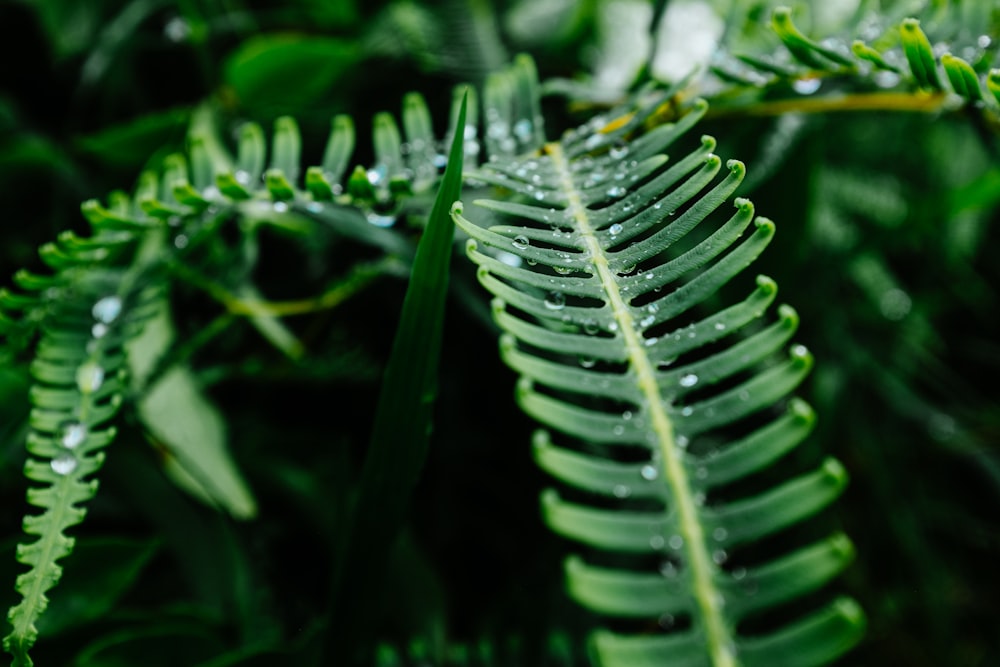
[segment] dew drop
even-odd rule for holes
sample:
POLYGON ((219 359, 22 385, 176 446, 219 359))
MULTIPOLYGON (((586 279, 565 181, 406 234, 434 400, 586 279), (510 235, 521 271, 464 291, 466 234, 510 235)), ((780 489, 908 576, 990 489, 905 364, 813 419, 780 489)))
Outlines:
POLYGON ((318 202, 311 202, 306 205, 306 209, 310 212, 315 213, 319 213, 323 211, 323 207, 322 203, 318 202))
POLYGON ((895 72, 888 70, 881 70, 874 73, 873 78, 875 84, 881 88, 892 88, 899 84, 901 79, 900 75, 895 72))
POLYGON ((591 335, 595 335, 599 330, 597 323, 593 318, 586 318, 582 323, 583 330, 585 334, 591 335))
POLYGON ((713 551, 712 555, 712 559, 715 564, 720 565, 724 564, 728 558, 728 553, 724 550, 721 549, 713 551))
POLYGON ((656 549, 662 549, 665 544, 665 541, 662 535, 652 535, 649 541, 651 548, 656 549))
POLYGON ((660 628, 667 630, 671 629, 674 625, 675 621, 674 616, 668 613, 664 613, 659 617, 657 622, 660 628))
POLYGON ((718 331, 722 331, 726 329, 726 324, 725 324, 721 322, 716 322, 714 325, 714 329, 718 331))
POLYGON ((596 359, 588 357, 579 357, 578 361, 581 367, 588 369, 593 368, 596 364, 596 359))
POLYGON ((800 78, 793 82, 792 87, 795 92, 804 95, 810 95, 819 90, 821 83, 820 79, 816 77, 807 77, 805 78, 800 78))
POLYGON ((744 579, 747 574, 747 569, 744 567, 739 567, 734 569, 731 573, 733 579, 738 581, 744 579))
POLYGON ((652 325, 655 321, 655 317, 652 315, 650 315, 640 320, 640 326, 645 327, 652 325))
POLYGON ((674 550, 678 550, 682 548, 684 544, 684 538, 680 535, 674 535, 670 537, 668 544, 669 547, 674 550))
POLYGON ((615 236, 619 234, 623 231, 623 227, 620 223, 616 223, 611 225, 608 229, 608 231, 611 236, 615 236))
POLYGON ((396 218, 391 215, 383 215, 375 213, 369 213, 366 217, 369 223, 377 227, 384 228, 392 227, 396 223, 396 218))
POLYGON ((560 266, 552 266, 553 270, 560 275, 567 275, 572 272, 572 268, 568 267, 560 266))
POLYGON ((633 415, 634 414, 630 411, 627 410, 623 412, 622 417, 623 420, 628 421, 632 419, 633 415))
POLYGON ((367 179, 371 185, 377 185, 384 180, 387 170, 386 165, 378 165, 371 169, 367 170, 366 175, 367 179))
POLYGON ((544 298, 544 306, 550 310, 560 310, 565 307, 566 300, 564 295, 560 292, 551 292, 544 298))
POLYGON ((625 428, 621 425, 617 425, 613 427, 612 431, 614 435, 619 436, 623 435, 625 432, 625 428))
POLYGON ((614 198, 619 198, 624 196, 627 192, 626 188, 619 186, 613 186, 606 191, 607 196, 614 198))
POLYGON ((613 489, 613 493, 615 497, 622 499, 628 498, 631 494, 631 488, 625 485, 615 485, 613 489))
POLYGON ((78 463, 76 458, 69 454, 64 454, 52 459, 50 463, 51 468, 56 474, 64 476, 70 474, 76 470, 78 463))
MULTIPOLYGON (((678 435, 675 439, 675 443, 677 447, 683 450, 687 448, 689 444, 689 440, 686 436, 682 435, 678 435)), ((683 409, 682 412, 683 415, 683 409)))
POLYGON ((648 347, 652 347, 653 346, 658 342, 658 338, 656 337, 649 337, 644 340, 644 345, 648 347))
POLYGON ((513 127, 513 132, 518 139, 523 143, 527 142, 531 139, 532 133, 532 125, 530 121, 526 119, 521 119, 516 122, 513 127))
POLYGON ((109 329, 107 325, 102 323, 95 323, 91 329, 91 334, 94 339, 99 339, 104 337, 108 333, 109 329))
POLYGON ((671 560, 666 560, 661 563, 659 568, 660 574, 667 578, 674 579, 678 574, 678 570, 675 564, 671 560))
POLYGON ((712 535, 715 540, 720 542, 726 540, 728 536, 728 530, 723 527, 718 527, 713 530, 712 535))
POLYGON ((618 140, 609 150, 608 156, 614 159, 621 159, 627 156, 629 149, 628 145, 623 141, 618 140))
POLYGON ((191 35, 191 26, 181 17, 175 16, 170 19, 164 27, 164 34, 169 41, 179 43, 184 41, 191 35))
POLYGON ((76 375, 76 380, 78 388, 81 393, 88 394, 97 391, 103 383, 105 375, 104 369, 94 361, 87 361, 78 368, 76 375))
POLYGON ((702 480, 706 479, 708 476, 708 470, 705 466, 700 466, 696 468, 695 475, 697 479, 702 480))
POLYGON ((693 387, 699 382, 699 378, 696 374, 690 373, 685 375, 680 378, 679 383, 682 387, 693 387))
POLYGON ((237 170, 234 175, 235 180, 239 183, 245 185, 249 184, 251 180, 249 173, 243 170, 237 170))
POLYGON ((180 234, 175 237, 174 242, 174 246, 178 249, 183 249, 187 247, 189 243, 189 240, 187 236, 183 234, 180 234))
POLYGON ((288 211, 288 204, 282 201, 278 201, 273 203, 273 210, 279 213, 283 213, 288 211))
POLYGON ((658 476, 658 471, 656 467, 652 465, 648 464, 642 467, 640 473, 643 479, 650 481, 655 480, 658 476))
POLYGON ((61 425, 60 432, 59 441, 62 446, 68 449, 73 449, 77 447, 85 441, 88 434, 88 427, 82 423, 69 421, 61 425))
POLYGON ((108 324, 116 320, 119 316, 122 310, 122 300, 117 296, 108 296, 100 299, 95 303, 92 309, 92 314, 95 320, 102 323, 108 324))

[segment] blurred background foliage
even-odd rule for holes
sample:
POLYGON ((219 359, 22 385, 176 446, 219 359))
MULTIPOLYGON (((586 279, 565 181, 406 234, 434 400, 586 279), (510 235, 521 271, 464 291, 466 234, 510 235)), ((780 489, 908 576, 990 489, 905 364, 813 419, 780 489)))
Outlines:
MULTIPOLYGON (((974 667, 1000 664, 996 603, 1000 554, 1000 267, 995 259, 1000 192, 997 125, 973 106, 926 113, 893 111, 759 116, 753 110, 768 100, 850 92, 864 82, 827 80, 818 92, 785 81, 740 88, 702 77, 699 90, 728 110, 700 127, 720 140, 719 154, 746 161, 750 176, 742 193, 778 225, 778 239, 759 264, 802 315, 799 339, 815 353, 817 368, 803 393, 820 415, 820 427, 801 457, 831 453, 848 465, 851 489, 815 528, 843 527, 857 545, 858 559, 837 585, 863 603, 870 618, 869 638, 842 664, 974 667)), ((364 138, 377 111, 398 109, 404 93, 417 89, 428 99, 438 134, 445 133, 453 84, 481 81, 519 51, 534 54, 543 79, 559 77, 546 104, 551 137, 650 76, 671 80, 732 53, 769 54, 780 45, 767 23, 774 3, 761 1, 527 0, 356 1, 352 0, 2 0, 0 18, 0 274, 41 266, 35 250, 64 229, 83 230, 79 202, 132 184, 140 170, 182 147, 191 118, 207 110, 228 140, 245 119, 268 125, 284 113, 299 119, 307 162, 317 162, 333 114, 350 113, 364 138)), ((191 351, 193 369, 226 418, 232 450, 257 499, 259 516, 240 523, 190 499, 163 477, 160 452, 146 443, 133 415, 127 415, 102 475, 102 485, 44 622, 35 655, 38 665, 330 665, 328 565, 363 458, 378 388, 405 284, 386 275, 334 311, 288 320, 308 347, 304 358, 292 361, 244 326, 191 351)), ((544 529, 537 512, 537 493, 545 482, 529 457, 531 425, 512 404, 514 377, 498 360, 494 335, 468 265, 457 262, 431 452, 406 530, 387 569, 374 665, 583 665, 588 617, 563 597, 560 560, 568 547, 544 529)), ((920 16, 925 32, 983 71, 997 65, 998 9, 987 1, 791 2, 798 26, 810 36, 877 39, 905 16, 920 16)), ((28 403, 27 360, 4 350, 0 375, 0 582, 14 582, 25 485, 21 475, 28 403)), ((302 264, 302 249, 281 238, 264 237, 254 275, 272 299, 299 293, 338 270, 336 253, 302 264)), ((219 310, 206 296, 178 291, 181 341, 202 330, 219 310)), ((370 164, 370 144, 361 139, 355 163, 370 164)), ((11 588, 0 590, 0 609, 15 601, 11 588)))

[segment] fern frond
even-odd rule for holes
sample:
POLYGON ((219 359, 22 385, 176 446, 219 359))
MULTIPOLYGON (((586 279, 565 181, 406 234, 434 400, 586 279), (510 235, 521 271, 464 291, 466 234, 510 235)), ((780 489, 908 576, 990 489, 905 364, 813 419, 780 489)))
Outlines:
MULTIPOLYGON (((951 48, 963 55, 935 50, 917 18, 907 18, 873 45, 857 38, 849 45, 836 39, 816 41, 804 35, 795 25, 789 7, 777 7, 772 14, 771 27, 785 51, 778 54, 739 54, 727 62, 723 56, 711 69, 722 80, 755 87, 788 85, 803 95, 814 95, 826 79, 834 81, 839 88, 849 87, 887 90, 904 89, 916 90, 917 95, 907 108, 905 101, 885 97, 870 101, 874 108, 906 108, 935 110, 941 108, 947 94, 965 104, 972 104, 994 119, 1000 114, 1000 99, 991 98, 991 81, 998 76, 997 69, 989 69, 986 48, 993 42, 988 36, 968 37, 981 27, 970 26, 960 32, 951 48)), ((867 108, 865 100, 841 100, 840 109, 867 108)))
POLYGON ((805 438, 814 423, 810 408, 798 400, 785 401, 813 365, 811 356, 800 344, 787 347, 799 320, 791 307, 781 306, 778 321, 764 327, 760 320, 776 295, 776 283, 762 275, 742 302, 720 306, 715 294, 757 258, 775 233, 772 221, 755 217, 752 203, 739 198, 729 219, 718 223, 711 215, 730 199, 745 174, 741 162, 729 161, 721 179, 722 162, 707 135, 689 154, 671 160, 663 153, 695 125, 707 107, 700 101, 676 122, 645 131, 650 117, 676 90, 602 117, 525 157, 488 162, 473 178, 499 187, 508 197, 476 201, 478 217, 467 217, 461 201, 452 208, 456 224, 471 237, 467 247, 482 284, 494 294, 493 315, 504 332, 500 346, 505 362, 521 374, 517 395, 524 410, 548 428, 536 435, 534 449, 539 465, 574 492, 545 491, 542 511, 552 530, 595 550, 566 561, 567 590, 579 603, 606 616, 670 620, 682 629, 654 634, 595 633, 594 646, 602 665, 681 665, 721 667, 825 664, 859 640, 863 616, 854 601, 840 600, 790 626, 759 637, 741 633, 743 620, 821 587, 849 563, 852 549, 842 535, 753 567, 726 568, 731 552, 805 519, 835 500, 847 482, 843 467, 831 458, 818 469, 758 494, 732 498, 727 486, 771 465, 805 438))
MULTIPOLYGON (((41 250, 42 259, 55 271, 50 277, 20 272, 15 281, 35 294, 14 299, 22 309, 29 309, 42 333, 30 368, 33 379, 27 448, 30 456, 25 466, 25 475, 37 485, 27 491, 27 502, 44 512, 25 517, 23 528, 35 540, 17 546, 17 560, 31 569, 18 577, 16 587, 23 599, 8 612, 13 629, 4 640, 4 648, 14 655, 14 665, 32 665, 27 653, 37 637, 35 623, 48 604, 46 594, 59 580, 62 570, 58 562, 73 550, 74 540, 64 532, 82 521, 86 512, 81 505, 95 495, 98 482, 90 477, 99 470, 105 457, 101 450, 115 438, 115 430, 109 423, 121 406, 124 389, 124 342, 141 326, 145 266, 130 266, 127 261, 146 232, 144 224, 128 222, 125 202, 119 198, 113 206, 123 215, 89 216, 94 233, 84 239, 68 233, 41 250)), ((9 310, 13 300, 8 298, 4 304, 9 310)), ((84 205, 85 213, 92 211, 92 206, 84 205)))

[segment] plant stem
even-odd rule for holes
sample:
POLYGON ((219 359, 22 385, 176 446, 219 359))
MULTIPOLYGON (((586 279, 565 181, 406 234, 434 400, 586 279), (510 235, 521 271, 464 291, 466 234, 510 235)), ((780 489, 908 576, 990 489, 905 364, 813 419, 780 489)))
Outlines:
POLYGON ((716 118, 740 115, 749 116, 774 116, 792 113, 824 113, 862 111, 894 111, 928 113, 940 112, 944 108, 947 95, 942 92, 920 92, 911 93, 893 92, 862 93, 822 97, 808 97, 768 101, 742 106, 711 106, 706 117, 716 118))
POLYGON ((693 586, 693 592, 712 667, 737 667, 731 630, 723 617, 721 602, 722 596, 713 579, 714 565, 706 547, 705 538, 688 475, 679 455, 681 451, 676 441, 672 421, 665 408, 667 403, 660 390, 654 366, 636 329, 635 323, 589 217, 587 208, 582 202, 561 144, 549 143, 544 149, 552 158, 568 201, 567 209, 573 216, 602 284, 626 346, 629 363, 634 370, 648 410, 653 431, 655 435, 663 469, 671 493, 670 504, 678 514, 678 529, 683 541, 693 586))

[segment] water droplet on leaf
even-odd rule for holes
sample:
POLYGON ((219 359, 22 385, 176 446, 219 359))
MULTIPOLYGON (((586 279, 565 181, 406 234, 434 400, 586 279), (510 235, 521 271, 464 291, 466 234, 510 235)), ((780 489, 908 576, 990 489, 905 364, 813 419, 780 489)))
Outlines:
POLYGON ((566 300, 564 295, 560 292, 551 292, 544 298, 544 303, 545 307, 551 310, 560 310, 565 306, 566 300))
POLYGON ((679 383, 682 387, 692 387, 698 383, 699 379, 697 375, 693 374, 686 374, 680 378, 679 383))
POLYGON ((92 309, 92 316, 99 322, 107 324, 112 322, 117 319, 122 310, 122 300, 117 296, 108 296, 102 298, 96 302, 92 309))
POLYGON ((77 447, 85 441, 88 434, 88 427, 82 423, 70 421, 63 424, 60 428, 60 432, 59 441, 62 446, 68 449, 73 449, 77 447))
POLYGON ((64 476, 70 474, 76 470, 78 463, 76 458, 69 454, 62 454, 51 460, 50 465, 52 469, 56 474, 64 476))
POLYGON ((792 85, 793 89, 798 93, 802 95, 810 95, 816 92, 821 87, 821 79, 814 77, 808 77, 795 80, 792 85))
POLYGON ((526 119, 520 119, 514 124, 513 129, 514 134, 522 143, 526 143, 531 139, 532 133, 532 125, 530 121, 526 119))
POLYGON ((97 391, 103 383, 105 375, 104 369, 94 361, 86 361, 78 369, 76 375, 76 380, 78 388, 81 393, 88 394, 97 391))

